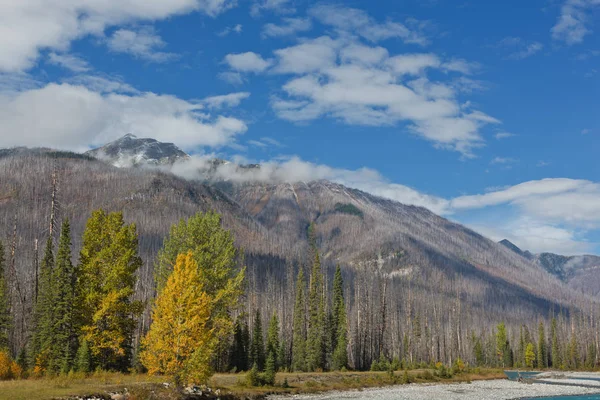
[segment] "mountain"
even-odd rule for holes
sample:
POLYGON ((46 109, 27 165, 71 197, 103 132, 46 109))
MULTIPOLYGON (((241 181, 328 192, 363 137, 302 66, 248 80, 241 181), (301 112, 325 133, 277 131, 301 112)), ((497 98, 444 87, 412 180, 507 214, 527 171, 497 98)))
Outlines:
POLYGON ((534 255, 528 251, 523 251, 517 246, 508 240, 507 239, 503 239, 498 243, 508 248, 514 252, 530 260, 534 258, 534 255))
MULTIPOLYGON (((70 218, 73 236, 73 254, 77 255, 86 220, 93 210, 122 211, 127 222, 136 222, 143 265, 140 271, 137 292, 142 300, 153 296, 153 270, 155 257, 171 225, 200 211, 215 210, 222 215, 224 226, 234 234, 237 246, 244 249, 249 295, 244 300, 248 311, 260 307, 263 314, 281 313, 282 325, 291 324, 295 275, 300 268, 307 271, 312 262, 307 229, 312 223, 329 288, 335 265, 340 265, 350 289, 346 292, 350 325, 370 330, 384 341, 383 333, 374 333, 383 324, 389 324, 390 343, 397 343, 393 336, 416 316, 450 335, 458 318, 464 332, 492 326, 503 320, 511 327, 548 315, 554 310, 567 310, 589 304, 589 300, 536 262, 463 226, 436 215, 425 208, 402 204, 327 181, 299 182, 273 182, 204 180, 200 172, 196 179, 184 179, 168 172, 168 168, 114 168, 134 154, 151 165, 161 164, 160 160, 184 159, 184 153, 168 144, 127 136, 96 151, 80 154, 47 150, 26 150, 0 152, 0 226, 5 228, 1 240, 15 244, 15 264, 8 277, 22 286, 23 304, 30 310, 35 278, 36 243, 40 245, 47 239, 53 174, 58 176, 58 218, 70 218), (366 314, 369 318, 369 326, 360 325, 366 314), (388 314, 377 312, 384 303, 388 314), (151 150, 161 148, 160 157, 151 150)), ((29 314, 23 312, 23 321, 15 320, 14 329, 30 323, 29 314)), ((244 167, 256 170, 259 165, 244 167)))
POLYGON ((533 254, 528 251, 524 252, 505 238, 500 243, 518 254, 523 255, 535 263, 573 288, 594 296, 600 296, 600 257, 592 255, 565 256, 547 252, 538 254, 533 254))
POLYGON ((132 134, 127 134, 121 138, 102 147, 88 151, 86 155, 105 161, 117 167, 124 167, 140 165, 171 165, 178 161, 189 159, 188 155, 172 143, 165 143, 149 138, 138 138, 132 134))

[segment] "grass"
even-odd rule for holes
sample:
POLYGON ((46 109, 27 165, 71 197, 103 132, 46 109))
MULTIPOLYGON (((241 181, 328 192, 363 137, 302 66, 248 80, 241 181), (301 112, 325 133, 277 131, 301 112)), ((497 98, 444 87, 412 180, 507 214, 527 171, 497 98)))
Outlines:
MULTIPOLYGON (((131 400, 151 399, 162 400, 175 400, 180 398, 174 391, 163 388, 162 383, 168 381, 168 378, 134 374, 128 375, 104 372, 98 372, 87 377, 65 376, 53 378, 34 379, 0 382, 0 400, 45 400, 80 395, 103 394, 113 391, 123 391, 126 387, 131 395, 131 400)), ((219 388, 224 395, 220 398, 260 398, 268 394, 282 394, 313 393, 337 390, 350 390, 399 384, 402 379, 403 371, 398 371, 392 376, 386 372, 339 372, 317 373, 278 373, 275 387, 248 387, 245 383, 245 374, 217 374, 212 377, 210 387, 219 388), (289 388, 282 388, 284 380, 288 382, 289 388)), ((462 382, 466 381, 505 378, 501 370, 482 369, 475 372, 461 374, 449 379, 442 379, 434 377, 431 370, 414 370, 408 372, 411 382, 419 383, 432 382, 462 382)))
MULTIPOLYGON (((397 385, 402 381, 403 371, 396 371, 393 376, 386 372, 338 372, 316 373, 278 373, 276 379, 276 387, 248 387, 245 383, 245 374, 216 374, 211 380, 211 387, 221 388, 224 392, 228 392, 239 398, 256 398, 268 394, 285 394, 314 393, 330 391, 354 390, 364 388, 397 385), (288 382, 289 388, 282 388, 284 380, 288 382)), ((503 379, 505 376, 502 370, 492 369, 479 369, 472 372, 460 374, 448 379, 443 379, 433 376, 433 370, 410 370, 408 374, 411 382, 418 383, 429 383, 433 382, 448 383, 469 382, 475 380, 503 379)))
POLYGON ((101 372, 85 377, 77 377, 61 376, 54 378, 47 378, 7 381, 0 382, 0 400, 43 400, 59 398, 65 398, 70 396, 81 395, 101 394, 112 391, 118 391, 127 388, 134 391, 137 388, 141 388, 149 384, 154 384, 164 382, 165 378, 134 374, 128 375, 116 373, 101 372))

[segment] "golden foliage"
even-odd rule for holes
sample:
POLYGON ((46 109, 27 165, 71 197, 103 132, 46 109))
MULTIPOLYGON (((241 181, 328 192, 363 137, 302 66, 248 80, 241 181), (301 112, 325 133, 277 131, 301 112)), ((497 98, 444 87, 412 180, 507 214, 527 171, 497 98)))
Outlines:
POLYGON ((5 380, 16 379, 20 378, 22 374, 22 370, 20 366, 13 360, 8 352, 3 350, 4 351, 0 351, 0 380, 5 380))
POLYGON ((153 322, 147 335, 143 342, 143 350, 140 358, 150 374, 172 375, 178 385, 190 383, 197 384, 206 382, 211 375, 210 362, 216 342, 215 329, 210 329, 208 325, 215 300, 205 292, 206 280, 200 272, 191 252, 187 254, 178 256, 173 272, 169 277, 153 308, 153 322))

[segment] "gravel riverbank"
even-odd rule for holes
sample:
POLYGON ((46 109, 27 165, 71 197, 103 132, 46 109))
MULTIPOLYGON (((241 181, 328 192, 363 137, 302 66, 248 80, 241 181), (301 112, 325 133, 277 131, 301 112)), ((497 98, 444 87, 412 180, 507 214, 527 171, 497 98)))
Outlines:
POLYGON ((286 399, 303 400, 404 400, 507 400, 529 397, 537 397, 567 395, 574 395, 600 393, 600 388, 596 388, 541 384, 527 384, 504 380, 492 380, 490 381, 476 381, 472 383, 446 384, 415 384, 357 391, 333 392, 315 395, 271 396, 268 400, 282 400, 286 399))

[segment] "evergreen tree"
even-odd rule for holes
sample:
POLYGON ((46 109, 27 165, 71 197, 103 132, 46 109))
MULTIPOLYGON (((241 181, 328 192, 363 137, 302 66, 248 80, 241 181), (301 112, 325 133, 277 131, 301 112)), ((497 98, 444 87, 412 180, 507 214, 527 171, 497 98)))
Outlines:
POLYGON ((199 273, 198 266, 190 251, 187 255, 181 255, 178 260, 162 291, 157 298, 153 310, 153 320, 148 333, 144 340, 142 353, 140 359, 150 374, 164 374, 173 376, 175 381, 176 385, 205 383, 211 374, 210 361, 218 339, 208 325, 212 309, 212 300, 205 290, 205 277, 199 273))
POLYGON ((521 324, 520 329, 519 344, 517 352, 516 361, 517 359, 516 365, 517 367, 524 366, 525 364, 525 354, 526 344, 524 334, 523 327, 521 324))
POLYGON ((315 248, 315 257, 310 278, 308 306, 308 328, 306 346, 306 370, 313 371, 324 368, 323 357, 324 341, 325 337, 324 332, 325 317, 324 312, 323 277, 319 255, 315 248))
POLYGON ((234 369, 238 372, 242 371, 246 371, 248 368, 248 348, 246 347, 244 327, 244 324, 242 316, 239 316, 236 321, 234 328, 234 335, 230 353, 230 370, 234 369))
POLYGON ((4 247, 0 241, 0 351, 9 349, 9 331, 11 324, 10 305, 7 281, 6 277, 4 247))
POLYGON ((251 354, 251 363, 257 365, 259 371, 263 371, 265 366, 265 352, 263 335, 261 319, 261 315, 259 310, 257 310, 255 316, 252 338, 250 354, 251 354))
POLYGON ((81 309, 82 330, 95 362, 101 369, 126 371, 131 366, 132 338, 137 316, 142 312, 142 302, 131 300, 137 278, 136 273, 143 262, 138 254, 138 240, 135 224, 125 225, 122 213, 107 213, 102 210, 96 210, 88 221, 83 236, 79 268, 80 276, 78 292, 81 309))
POLYGON ((276 360, 275 362, 276 357, 274 352, 270 351, 267 358, 265 367, 265 371, 263 377, 264 384, 273 386, 275 384, 276 370, 276 360))
POLYGON ((531 342, 529 342, 526 347, 525 354, 525 364, 527 368, 533 368, 536 357, 534 346, 531 342))
POLYGON ((547 350, 545 336, 545 331, 543 322, 540 322, 539 325, 538 343, 537 362, 537 367, 541 369, 548 367, 547 350))
POLYGON ((88 373, 92 371, 91 357, 87 340, 83 339, 79 347, 78 348, 75 360, 75 369, 77 372, 88 373))
POLYGON ((474 341, 474 347, 473 345, 475 361, 477 366, 483 366, 485 363, 485 356, 483 346, 480 338, 475 336, 474 341))
POLYGON ((274 361, 274 367, 275 371, 279 371, 278 359, 277 355, 278 355, 280 345, 279 340, 279 321, 275 312, 270 321, 268 330, 267 335, 267 340, 266 353, 268 357, 272 354, 274 361))
POLYGON ((303 271, 300 269, 297 279, 296 288, 296 295, 294 309, 293 332, 292 355, 292 369, 295 371, 306 371, 306 316, 305 311, 306 307, 305 298, 305 284, 303 271))
POLYGON ((573 331, 571 338, 568 348, 568 367, 572 369, 576 369, 580 367, 579 349, 577 335, 573 331))
POLYGON ((53 289, 54 287, 52 280, 54 267, 55 263, 53 249, 53 241, 50 236, 47 240, 42 261, 40 265, 40 272, 39 287, 37 301, 35 305, 32 339, 30 343, 29 355, 30 359, 29 364, 33 366, 39 372, 45 371, 48 367, 50 347, 52 343, 51 338, 51 333, 53 317, 52 312, 53 289))
POLYGON ((556 318, 552 319, 551 329, 552 343, 551 356, 552 368, 559 368, 561 363, 560 356, 560 346, 559 342, 557 326, 557 322, 556 318))
POLYGON ((347 319, 345 303, 343 292, 343 279, 339 265, 338 265, 335 272, 333 290, 333 325, 335 334, 334 338, 333 367, 336 371, 346 367, 348 363, 347 348, 348 344, 347 337, 347 319))
POLYGON ((55 267, 52 274, 52 310, 51 337, 51 356, 49 368, 57 372, 61 370, 66 373, 71 369, 77 348, 79 329, 76 318, 76 294, 77 272, 72 263, 70 225, 67 218, 62 226, 55 267))

